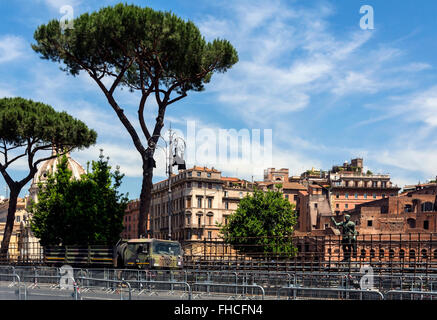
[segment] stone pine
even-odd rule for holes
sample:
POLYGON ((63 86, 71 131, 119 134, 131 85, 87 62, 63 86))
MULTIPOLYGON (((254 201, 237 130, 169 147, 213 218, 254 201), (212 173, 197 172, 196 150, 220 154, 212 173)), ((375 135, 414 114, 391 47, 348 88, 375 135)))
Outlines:
POLYGON ((213 74, 219 72, 225 72, 238 62, 238 54, 229 41, 220 39, 207 42, 193 22, 184 20, 169 12, 156 11, 152 8, 121 4, 105 7, 95 12, 83 14, 73 20, 73 28, 62 30, 59 20, 53 20, 37 28, 34 34, 35 43, 31 46, 42 58, 62 64, 62 70, 74 76, 84 70, 96 83, 107 99, 109 107, 113 110, 129 134, 135 148, 141 154, 143 174, 140 197, 138 236, 146 234, 146 216, 151 200, 153 169, 156 165, 154 158, 155 149, 163 127, 167 107, 186 97, 189 91, 204 91, 204 85, 210 81, 213 74), (118 100, 114 93, 122 87, 140 93, 137 110, 139 129, 126 117, 123 107, 123 101, 118 100), (154 98, 158 106, 154 126, 148 126, 145 120, 146 102, 154 98))
POLYGON ((17 97, 0 99, 0 152, 2 156, 0 160, 0 171, 10 190, 8 213, 1 247, 0 256, 6 259, 12 233, 18 196, 23 187, 32 180, 37 171, 38 164, 49 159, 56 158, 56 154, 46 157, 40 155, 42 151, 59 150, 60 154, 64 154, 76 149, 87 148, 96 143, 97 134, 94 130, 90 129, 81 121, 74 118, 65 112, 57 112, 51 106, 38 102, 17 97), (20 180, 14 180, 10 175, 11 166, 20 159, 25 159, 27 174, 20 180))

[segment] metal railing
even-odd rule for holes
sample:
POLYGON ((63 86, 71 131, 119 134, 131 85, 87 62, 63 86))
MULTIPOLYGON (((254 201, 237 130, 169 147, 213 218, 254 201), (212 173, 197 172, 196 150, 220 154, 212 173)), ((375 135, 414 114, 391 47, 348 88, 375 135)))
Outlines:
POLYGON ((378 299, 365 299, 368 300, 384 300, 384 295, 380 291, 376 290, 351 289, 341 288, 322 288, 304 287, 300 287, 290 286, 288 287, 283 287, 278 290, 277 298, 280 299, 280 293, 282 290, 293 291, 293 299, 296 300, 297 298, 297 293, 300 291, 314 293, 310 297, 306 296, 301 296, 301 298, 322 299, 343 299, 347 300, 352 299, 357 300, 356 296, 359 296, 358 300, 366 300, 362 298, 366 295, 372 295, 378 297, 378 299), (334 295, 327 295, 327 293, 334 293, 334 295))

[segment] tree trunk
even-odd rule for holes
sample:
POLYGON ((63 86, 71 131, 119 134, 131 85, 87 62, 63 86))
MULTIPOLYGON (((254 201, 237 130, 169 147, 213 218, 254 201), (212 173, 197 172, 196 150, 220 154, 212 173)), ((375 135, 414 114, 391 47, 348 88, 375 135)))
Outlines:
POLYGON ((19 188, 10 186, 10 191, 11 189, 10 195, 8 211, 7 219, 6 223, 2 243, 1 241, 0 257, 2 260, 7 258, 10 240, 13 230, 14 223, 18 197, 20 190, 19 188))
POLYGON ((153 165, 152 167, 147 159, 143 161, 143 178, 140 196, 139 216, 138 229, 138 237, 142 236, 147 237, 147 218, 150 214, 150 208, 152 195, 151 194, 153 186, 152 177, 153 179, 153 165))

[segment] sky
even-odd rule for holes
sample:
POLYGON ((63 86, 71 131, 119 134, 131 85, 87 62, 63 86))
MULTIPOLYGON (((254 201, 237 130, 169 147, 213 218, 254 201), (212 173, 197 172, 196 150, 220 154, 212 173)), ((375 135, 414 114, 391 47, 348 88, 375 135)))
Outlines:
MULTIPOLYGON (((393 182, 399 186, 435 179, 437 162, 437 31, 437 1, 353 0, 325 1, 302 0, 274 1, 241 0, 227 1, 150 0, 127 2, 164 11, 169 11, 196 24, 208 42, 217 38, 229 40, 238 52, 239 62, 224 74, 215 74, 203 92, 189 92, 187 97, 169 107, 166 114, 163 137, 170 126, 188 143, 184 154, 189 168, 194 165, 213 167, 222 171, 222 175, 258 180, 262 179, 264 168, 289 168, 292 176, 312 168, 328 170, 333 166, 356 157, 363 157, 365 167, 375 173, 390 174, 393 182), (249 134, 249 140, 239 139, 237 144, 224 145, 219 134, 224 131, 249 134), (369 10, 359 12, 363 6, 372 7, 373 21, 369 10), (217 154, 220 150, 228 150, 223 159, 217 154), (263 151, 257 155, 254 149, 263 151)), ((53 19, 63 19, 67 14, 76 17, 120 2, 109 0, 0 0, 0 98, 18 96, 48 104, 81 120, 98 132, 97 144, 87 149, 73 152, 72 157, 86 167, 87 161, 97 160, 101 148, 114 168, 118 165, 125 175, 121 191, 128 192, 131 199, 138 198, 142 179, 141 159, 128 135, 96 84, 84 72, 76 77, 65 74, 56 63, 41 59, 31 48, 35 28, 53 19), (60 10, 67 5, 72 11, 60 10)), ((115 96, 137 129, 136 112, 140 95, 119 89, 115 96)), ((156 150, 157 166, 154 172, 154 182, 165 179, 164 148, 156 150)), ((146 111, 147 124, 152 126, 156 117, 156 102, 148 101, 146 111)), ((25 176, 25 162, 18 162, 10 168, 15 180, 25 176)), ((0 178, 0 195, 5 195, 5 182, 0 178)), ((25 186, 21 196, 28 192, 25 186)))

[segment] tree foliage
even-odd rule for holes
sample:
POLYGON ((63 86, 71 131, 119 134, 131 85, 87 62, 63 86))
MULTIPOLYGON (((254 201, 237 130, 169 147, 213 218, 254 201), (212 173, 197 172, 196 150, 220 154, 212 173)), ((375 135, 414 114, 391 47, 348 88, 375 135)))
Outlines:
POLYGON ((32 206, 32 213, 31 228, 35 236, 39 238, 42 245, 82 245, 99 244, 114 245, 118 239, 123 228, 123 219, 128 199, 118 191, 123 177, 118 170, 113 171, 101 154, 99 161, 92 161, 92 171, 83 175, 80 180, 72 179, 72 172, 68 168, 67 156, 63 156, 60 160, 56 171, 48 175, 47 181, 39 184, 38 202, 32 206))
POLYGON ((291 256, 296 252, 291 242, 291 236, 294 230, 294 226, 297 222, 294 205, 290 204, 288 200, 283 198, 283 194, 279 190, 275 191, 271 190, 264 192, 255 188, 253 195, 248 195, 241 200, 235 213, 231 214, 227 225, 220 225, 222 234, 225 241, 233 245, 238 251, 253 254, 273 254, 281 256, 291 256))
POLYGON ((62 31, 59 20, 54 20, 38 27, 34 34, 35 43, 31 47, 44 58, 62 64, 62 70, 76 77, 81 71, 87 72, 100 88, 118 117, 130 135, 136 149, 141 155, 143 163, 143 182, 140 195, 139 235, 145 233, 145 218, 150 202, 154 162, 153 158, 156 146, 164 124, 165 113, 168 106, 186 97, 189 91, 202 91, 214 72, 225 72, 238 61, 237 52, 227 40, 216 39, 208 43, 193 22, 184 20, 169 12, 156 11, 150 8, 143 8, 135 5, 119 4, 103 8, 96 12, 83 14, 72 21, 73 28, 62 31), (137 131, 114 96, 114 91, 121 86, 141 93, 137 111, 139 124, 143 137, 137 131), (145 106, 149 97, 154 97, 158 106, 158 112, 153 130, 147 126, 145 119, 145 106))
POLYGON ((76 119, 64 112, 58 112, 48 105, 17 97, 0 99, 0 171, 10 190, 10 195, 7 219, 1 247, 1 255, 5 256, 8 250, 14 222, 18 195, 24 186, 31 181, 37 171, 38 164, 44 161, 55 157, 54 155, 37 157, 39 151, 50 151, 54 148, 67 152, 77 149, 87 148, 96 142, 97 135, 95 131, 90 129, 81 121, 76 119), (9 167, 21 158, 25 158, 27 166, 27 174, 20 180, 15 180, 10 176, 9 167))

